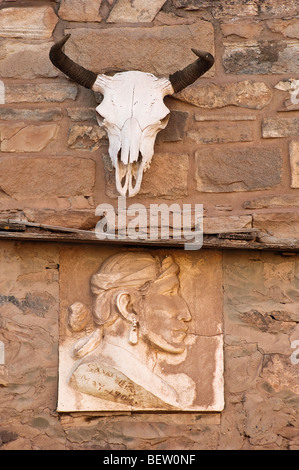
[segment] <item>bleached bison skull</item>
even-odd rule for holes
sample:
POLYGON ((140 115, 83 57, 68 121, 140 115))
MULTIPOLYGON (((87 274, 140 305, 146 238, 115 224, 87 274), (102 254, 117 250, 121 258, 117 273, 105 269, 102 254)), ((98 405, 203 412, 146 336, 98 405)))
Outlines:
POLYGON ((176 93, 189 85, 213 66, 214 58, 210 53, 191 49, 199 57, 195 62, 166 78, 158 78, 151 74, 137 71, 121 72, 111 77, 104 74, 97 74, 73 62, 61 49, 70 36, 68 35, 51 47, 50 58, 53 64, 75 82, 94 91, 103 93, 103 102, 96 108, 98 124, 106 130, 109 140, 109 154, 115 170, 116 182, 116 188, 120 195, 132 197, 139 192, 142 180, 143 173, 149 166, 154 153, 154 144, 158 132, 166 127, 169 119, 169 111, 163 100, 165 96, 176 93))

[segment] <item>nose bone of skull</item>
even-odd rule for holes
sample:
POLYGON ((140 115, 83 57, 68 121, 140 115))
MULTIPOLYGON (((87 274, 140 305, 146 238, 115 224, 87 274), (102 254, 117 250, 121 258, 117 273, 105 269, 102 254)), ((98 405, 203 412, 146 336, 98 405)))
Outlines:
POLYGON ((128 192, 129 198, 137 194, 140 188, 141 184, 143 170, 142 165, 142 161, 140 161, 140 147, 142 131, 137 120, 132 117, 125 122, 121 132, 121 144, 120 155, 116 163, 116 181, 117 189, 124 197, 128 192))

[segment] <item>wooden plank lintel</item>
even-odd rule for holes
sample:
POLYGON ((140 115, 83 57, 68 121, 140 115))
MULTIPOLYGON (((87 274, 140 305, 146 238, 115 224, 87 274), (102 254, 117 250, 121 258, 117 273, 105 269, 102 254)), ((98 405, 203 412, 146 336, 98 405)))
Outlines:
POLYGON ((4 231, 6 232, 11 231, 15 232, 24 231, 26 230, 26 226, 20 223, 15 222, 11 222, 7 221, 8 222, 2 221, 0 221, 0 231, 4 231))
MULTIPOLYGON (((132 246, 160 247, 179 248, 184 248, 185 243, 192 243, 192 240, 176 240, 172 239, 168 240, 140 240, 125 239, 99 240, 96 236, 94 232, 89 232, 81 231, 84 233, 70 232, 62 232, 28 231, 22 232, 0 232, 0 240, 30 241, 43 242, 83 243, 88 243, 106 245, 116 245, 121 246, 125 245, 132 246)), ((291 242, 282 240, 262 242, 258 238, 252 239, 240 239, 219 237, 218 235, 204 234, 202 248, 225 249, 267 250, 274 251, 299 252, 299 239, 291 242)))

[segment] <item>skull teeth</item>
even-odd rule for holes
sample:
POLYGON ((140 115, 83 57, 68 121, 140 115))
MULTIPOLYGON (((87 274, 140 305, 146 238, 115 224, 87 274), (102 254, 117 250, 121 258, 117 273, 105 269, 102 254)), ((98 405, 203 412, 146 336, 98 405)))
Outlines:
POLYGON ((123 196, 133 197, 137 194, 140 189, 143 173, 142 156, 143 155, 139 154, 138 160, 134 162, 127 165, 123 164, 119 156, 116 167, 116 184, 118 192, 123 196))

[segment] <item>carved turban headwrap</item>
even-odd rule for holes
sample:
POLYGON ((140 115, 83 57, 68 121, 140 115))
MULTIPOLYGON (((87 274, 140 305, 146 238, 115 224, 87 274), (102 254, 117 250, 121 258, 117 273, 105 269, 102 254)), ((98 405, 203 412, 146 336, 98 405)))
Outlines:
POLYGON ((120 314, 116 309, 116 297, 119 293, 119 290, 125 291, 131 291, 135 289, 141 295, 153 284, 163 283, 163 288, 171 287, 178 282, 177 276, 179 272, 179 268, 170 255, 162 260, 157 256, 155 257, 147 253, 137 252, 130 252, 128 253, 119 253, 107 259, 102 265, 98 273, 94 274, 91 279, 91 291, 95 297, 92 313, 93 318, 96 328, 92 334, 86 338, 80 339, 74 348, 74 353, 75 357, 83 357, 97 347, 102 340, 103 328, 114 323, 120 314))
POLYGON ((166 282, 173 283, 177 278, 179 268, 170 255, 162 260, 146 253, 131 252, 118 254, 111 257, 101 266, 100 271, 91 278, 91 292, 96 295, 96 298, 93 310, 93 318, 98 327, 107 324, 112 324, 118 315, 113 308, 113 291, 117 294, 120 288, 126 290, 135 289, 141 292, 146 288, 153 283, 166 282))

